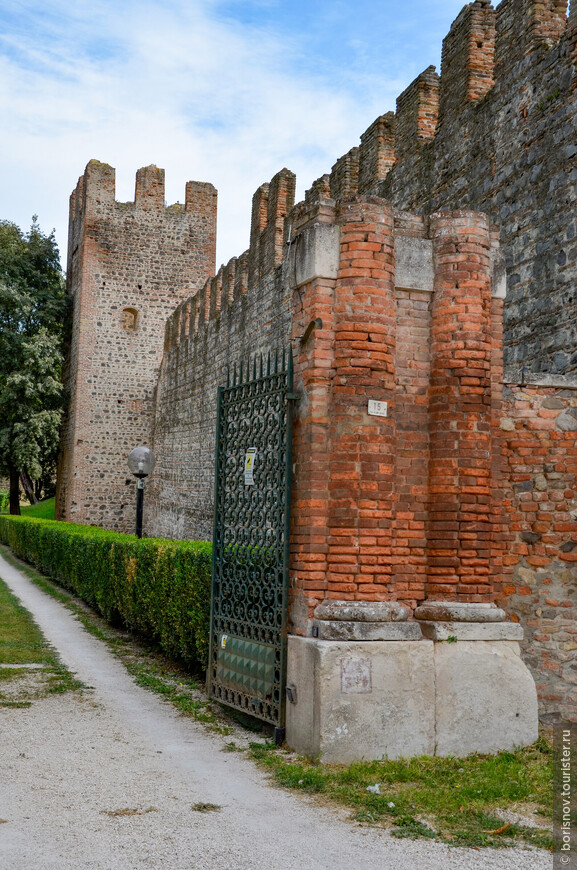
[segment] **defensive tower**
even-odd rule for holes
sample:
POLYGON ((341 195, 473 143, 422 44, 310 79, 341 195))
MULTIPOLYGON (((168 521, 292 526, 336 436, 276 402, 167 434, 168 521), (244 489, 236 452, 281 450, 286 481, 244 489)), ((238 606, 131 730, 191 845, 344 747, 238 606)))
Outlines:
POLYGON ((149 444, 152 420, 152 398, 162 354, 165 320, 182 299, 191 296, 215 270, 217 190, 210 184, 188 181, 184 203, 164 207, 164 170, 151 165, 137 171, 134 203, 115 202, 115 170, 109 165, 91 160, 71 197, 70 210, 67 283, 74 307, 70 354, 65 375, 70 395, 69 409, 64 425, 58 474, 57 517, 129 532, 132 528, 134 491, 124 465, 128 452, 138 444, 149 444))

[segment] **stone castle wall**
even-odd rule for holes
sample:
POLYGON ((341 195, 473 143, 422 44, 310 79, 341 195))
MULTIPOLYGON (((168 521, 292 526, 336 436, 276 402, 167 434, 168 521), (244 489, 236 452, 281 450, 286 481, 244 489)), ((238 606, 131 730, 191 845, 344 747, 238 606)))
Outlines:
POLYGON ((515 621, 520 622, 524 628, 523 655, 535 678, 543 712, 561 711, 573 718, 577 715, 577 388, 547 386, 545 377, 545 383, 524 385, 506 384, 500 425, 504 435, 505 484, 503 498, 509 543, 504 558, 504 583, 496 598, 515 621))
POLYGON ((460 13, 444 43, 441 77, 430 66, 398 99, 396 112, 378 117, 349 152, 294 205, 294 176, 285 169, 253 197, 250 249, 214 274, 215 192, 211 185, 190 184, 185 205, 165 209, 158 169, 140 171, 134 205, 115 203, 113 169, 91 162, 72 199, 68 278, 76 306, 69 378, 72 397, 59 470, 58 510, 61 517, 130 531, 134 496, 124 459, 136 443, 152 443, 159 460, 146 501, 145 533, 178 538, 211 538, 217 386, 226 382, 227 370, 261 351, 293 344, 297 392, 291 583, 293 631, 308 634, 315 606, 324 599, 401 600, 414 608, 427 597, 498 602, 526 629, 525 656, 538 683, 544 709, 577 716, 575 610, 577 539, 575 416, 577 358, 576 81, 577 0, 567 19, 565 2, 504 0, 495 11, 487 0, 474 0, 460 13), (388 402, 387 419, 367 415, 368 399, 388 402), (503 300, 504 304, 506 387, 503 392, 503 300))
POLYGON ((247 364, 255 353, 286 347, 290 336, 292 290, 284 280, 281 267, 285 238, 285 219, 294 203, 295 175, 284 169, 267 184, 261 186, 254 195, 250 248, 238 258, 234 258, 191 299, 183 301, 166 323, 164 353, 157 390, 154 429, 154 448, 158 465, 150 482, 146 514, 146 531, 162 537, 210 539, 212 535, 217 388, 227 382, 227 372, 240 363, 247 364))
POLYGON ((382 116, 362 135, 360 144, 337 162, 328 181, 333 196, 346 192, 374 193, 392 201, 396 207, 427 214, 443 209, 471 209, 485 212, 501 228, 501 243, 507 259, 508 289, 505 310, 505 368, 515 379, 521 371, 561 373, 577 371, 577 224, 575 214, 577 195, 577 0, 572 0, 569 19, 565 0, 503 0, 495 10, 487 0, 476 0, 461 11, 443 45, 441 76, 430 66, 398 97, 396 113, 382 116))
POLYGON ((67 281, 74 307, 71 349, 64 378, 70 394, 69 410, 63 427, 57 489, 57 517, 75 522, 94 524, 130 532, 134 523, 134 480, 126 466, 126 456, 135 445, 150 443, 153 415, 153 394, 162 355, 162 340, 166 319, 181 299, 196 291, 214 271, 216 232, 216 192, 212 184, 187 183, 185 205, 164 206, 164 171, 153 166, 138 170, 134 203, 115 202, 115 171, 108 165, 91 160, 71 197, 67 281))

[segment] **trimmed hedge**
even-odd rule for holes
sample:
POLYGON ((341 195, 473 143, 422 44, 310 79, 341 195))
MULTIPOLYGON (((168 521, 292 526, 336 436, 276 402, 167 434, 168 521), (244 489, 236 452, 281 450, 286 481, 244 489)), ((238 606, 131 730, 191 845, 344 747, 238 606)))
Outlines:
POLYGON ((16 556, 28 562, 85 601, 113 624, 120 624, 157 642, 166 654, 180 658, 188 664, 207 666, 209 636, 212 546, 209 542, 175 541, 156 539, 138 539, 134 536, 103 530, 99 528, 19 516, 0 516, 0 541, 10 546, 16 556))

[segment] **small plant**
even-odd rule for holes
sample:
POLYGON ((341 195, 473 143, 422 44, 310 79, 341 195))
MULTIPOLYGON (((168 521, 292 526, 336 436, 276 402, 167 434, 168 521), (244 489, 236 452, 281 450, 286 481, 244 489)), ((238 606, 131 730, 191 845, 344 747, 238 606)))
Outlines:
POLYGON ((301 758, 293 761, 273 744, 250 743, 251 756, 272 773, 276 783, 284 787, 322 796, 350 808, 352 818, 360 824, 386 826, 395 837, 436 839, 454 845, 474 847, 503 847, 522 842, 548 849, 552 846, 551 830, 507 823, 498 814, 512 805, 533 814, 536 806, 545 818, 551 815, 552 797, 551 791, 552 749, 548 740, 542 738, 531 747, 493 756, 474 755, 463 759, 426 757, 393 761, 356 762, 347 766, 317 763, 301 758))
POLYGON ((537 105, 537 109, 542 112, 547 106, 559 97, 560 91, 559 87, 556 87, 554 91, 538 104, 537 105))

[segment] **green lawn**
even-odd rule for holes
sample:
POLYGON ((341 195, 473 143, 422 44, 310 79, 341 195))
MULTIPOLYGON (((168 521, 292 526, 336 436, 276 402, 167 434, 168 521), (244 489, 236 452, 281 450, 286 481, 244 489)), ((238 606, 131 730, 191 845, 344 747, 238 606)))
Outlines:
POLYGON ((55 497, 41 501, 35 505, 21 507, 21 512, 24 516, 53 520, 55 515, 55 497))
POLYGON ((34 699, 50 694, 80 688, 81 684, 62 665, 29 614, 0 579, 0 707, 28 707, 34 699))
MULTIPOLYGON (((41 501, 35 505, 21 504, 20 506, 22 515, 44 519, 54 520, 55 516, 55 498, 54 497, 41 501)), ((7 493, 5 493, 6 499, 6 506, 0 512, 8 515, 9 511, 7 500, 7 493)), ((0 508, 2 505, 2 501, 0 498, 0 508)))
POLYGON ((362 824, 386 826, 397 837, 428 837, 454 845, 473 847, 503 847, 522 842, 548 849, 553 848, 551 831, 503 821, 499 811, 510 809, 528 812, 550 825, 552 813, 552 745, 543 737, 535 744, 527 748, 491 756, 472 755, 466 758, 423 757, 399 761, 360 762, 345 766, 320 764, 295 757, 271 745, 252 743, 252 756, 271 773, 278 784, 286 788, 321 796, 351 809, 351 818, 362 824))

